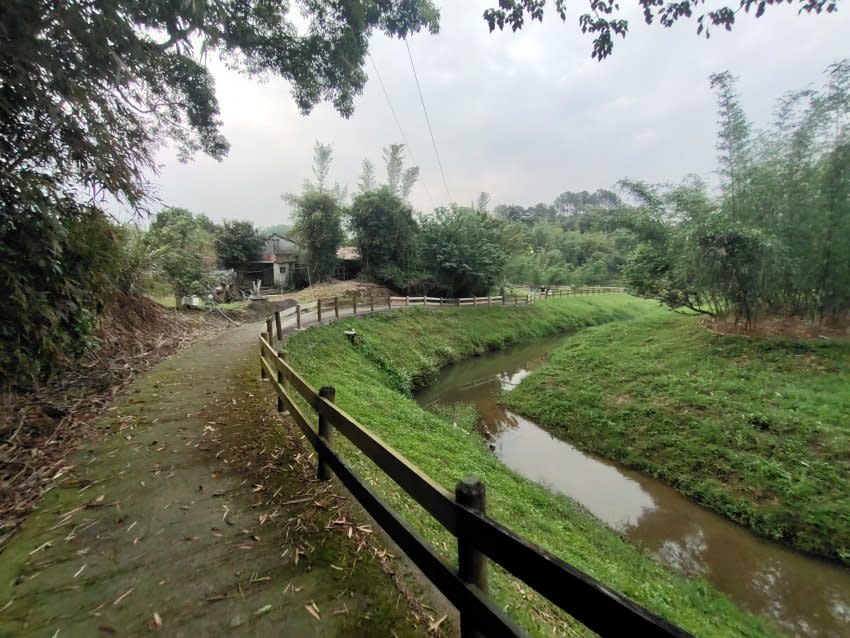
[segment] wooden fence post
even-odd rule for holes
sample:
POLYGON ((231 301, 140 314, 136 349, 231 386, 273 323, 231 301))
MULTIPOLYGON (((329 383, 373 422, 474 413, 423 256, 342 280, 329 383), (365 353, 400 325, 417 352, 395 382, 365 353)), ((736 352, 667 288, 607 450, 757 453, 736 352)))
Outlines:
POLYGON ((276 332, 277 339, 279 342, 282 338, 282 328, 280 311, 275 311, 274 316, 275 320, 276 332))
POLYGON ((487 305, 492 305, 492 297, 488 295, 487 300, 488 298, 487 305))
POLYGON ((299 331, 301 328, 301 308, 300 304, 296 304, 296 327, 299 331))
POLYGON ((336 319, 340 318, 339 317, 339 312, 338 297, 335 296, 333 300, 334 302, 334 314, 336 319))
MULTIPOLYGON (((318 435, 323 438, 330 447, 332 443, 332 430, 328 419, 320 414, 318 418, 318 435)), ((319 453, 317 476, 318 479, 324 481, 330 480, 332 474, 329 466, 321 453, 319 453)), ((326 399, 330 402, 334 402, 335 396, 335 389, 331 386, 324 386, 319 389, 319 397, 326 399)))
POLYGON ((473 298, 473 304, 474 306, 477 305, 477 296, 474 295, 473 298))
POLYGON ((527 294, 526 297, 526 304, 527 306, 530 302, 530 294, 527 294))
POLYGON ((322 301, 320 297, 317 301, 317 322, 321 324, 322 318, 322 301))
POLYGON ((501 297, 502 305, 505 305, 506 303, 506 291, 504 287, 502 287, 501 290, 501 297))
POLYGON ((391 310, 392 306, 392 299, 391 295, 388 295, 387 298, 387 306, 388 310, 391 310))
MULTIPOLYGON (((285 378, 282 371, 278 368, 277 375, 277 379, 278 383, 285 387, 285 378)), ((284 412, 284 406, 283 399, 278 395, 277 404, 277 412, 284 412)), ((287 353, 285 349, 278 352, 278 356, 281 360, 286 361, 287 357, 287 353)))
MULTIPOLYGON (((473 585, 486 595, 488 592, 487 559, 475 546, 474 539, 468 535, 462 524, 463 518, 459 516, 457 534, 458 556, 458 576, 465 583, 473 585)), ((458 482, 455 489, 455 499, 457 503, 481 514, 486 514, 486 494, 485 487, 480 480, 473 478, 465 478, 458 482)), ((475 619, 468 614, 461 613, 460 621, 462 638, 477 637, 481 635, 475 624, 475 619)))
POLYGON ((272 322, 272 318, 270 316, 266 321, 266 325, 267 329, 266 333, 268 338, 269 343, 271 343, 273 336, 272 322))
POLYGON ((374 312, 374 298, 372 294, 370 294, 369 297, 370 308, 370 312, 374 312))
POLYGON ((353 315, 357 316, 357 299, 356 295, 352 297, 353 305, 353 315))
MULTIPOLYGON (((267 377, 266 371, 263 362, 265 359, 265 352, 261 346, 260 354, 261 360, 260 375, 261 379, 266 379, 267 377)), ((262 340, 268 341, 268 334, 263 331, 260 336, 262 340)))
POLYGON ((442 295, 439 299, 439 306, 441 306, 442 308, 443 302, 443 298, 442 295))
POLYGON ((409 296, 405 296, 405 306, 409 306, 409 296))

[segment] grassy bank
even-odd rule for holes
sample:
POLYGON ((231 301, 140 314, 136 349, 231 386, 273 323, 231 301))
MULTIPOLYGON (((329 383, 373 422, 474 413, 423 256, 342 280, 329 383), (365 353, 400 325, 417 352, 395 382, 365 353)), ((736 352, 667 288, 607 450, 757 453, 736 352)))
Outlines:
MULTIPOLYGON (((488 487, 488 510, 491 515, 614 588, 701 636, 775 636, 775 630, 732 604, 703 581, 680 578, 662 568, 565 497, 559 496, 509 471, 487 449, 479 437, 421 409, 411 397, 412 388, 426 384, 441 366, 492 349, 502 348, 511 343, 592 325, 639 316, 653 311, 655 304, 621 295, 553 299, 529 306, 455 309, 413 309, 341 322, 295 335, 287 344, 291 362, 315 385, 335 385, 338 403, 444 486, 452 490, 457 479, 471 475, 481 478, 488 487), (341 334, 344 327, 356 327, 360 342, 354 347, 341 334)), ((563 615, 557 613, 539 596, 495 569, 491 571, 491 594, 535 635, 585 635, 585 631, 563 615)), ((425 537, 451 560, 455 550, 452 538, 363 459, 353 463, 425 537)), ((346 448, 346 457, 358 458, 346 448)))
POLYGON ((698 319, 659 310, 638 320, 587 330, 554 351, 545 365, 530 375, 505 399, 508 404, 569 441, 656 476, 709 507, 769 538, 785 541, 793 546, 850 563, 850 405, 850 346, 847 342, 770 340, 717 335, 703 328, 698 319))

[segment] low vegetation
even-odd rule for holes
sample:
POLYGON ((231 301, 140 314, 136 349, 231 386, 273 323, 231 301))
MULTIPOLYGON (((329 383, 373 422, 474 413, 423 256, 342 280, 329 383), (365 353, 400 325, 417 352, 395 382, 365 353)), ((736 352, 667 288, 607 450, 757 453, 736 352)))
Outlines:
POLYGON ((702 327, 699 318, 658 310, 641 318, 586 331, 557 348, 546 363, 506 396, 506 404, 571 442, 658 477, 707 506, 771 539, 783 541, 801 549, 850 563, 850 435, 845 422, 850 410, 850 342, 822 340, 757 339, 715 334, 702 327))
MULTIPOLYGON (((429 383, 441 366, 488 350, 500 349, 511 343, 603 323, 636 317, 653 311, 654 303, 619 295, 555 299, 527 306, 439 310, 419 308, 343 321, 294 335, 287 343, 290 361, 315 385, 334 385, 338 404, 443 485, 452 490, 457 479, 472 475, 481 478, 488 488, 488 511, 493 517, 544 546, 610 586, 700 636, 764 636, 777 634, 770 625, 739 609, 701 580, 681 578, 660 566, 571 501, 509 471, 489 450, 475 433, 421 409, 411 396, 414 389, 429 383), (352 346, 341 334, 349 326, 358 331, 358 343, 352 346)), ((585 630, 547 604, 545 600, 494 568, 491 573, 491 595, 535 635, 585 635, 585 630)), ((381 473, 342 441, 338 441, 347 459, 450 561, 455 551, 453 539, 381 473)))

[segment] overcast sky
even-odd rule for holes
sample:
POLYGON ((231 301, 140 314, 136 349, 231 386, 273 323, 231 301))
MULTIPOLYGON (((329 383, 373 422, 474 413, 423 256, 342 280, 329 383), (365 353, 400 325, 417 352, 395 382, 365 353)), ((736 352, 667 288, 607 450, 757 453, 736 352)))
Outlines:
MULTIPOLYGON (((592 41, 577 28, 578 6, 573 2, 566 25, 550 10, 542 23, 527 24, 521 32, 490 32, 480 15, 497 0, 441 2, 440 35, 418 34, 409 40, 448 183, 446 193, 426 127, 404 42, 375 35, 369 47, 402 127, 422 176, 410 196, 415 207, 425 212, 451 201, 468 204, 482 191, 490 192, 492 204, 551 202, 560 192, 610 187, 623 177, 659 182, 675 182, 691 172, 712 179, 714 168, 715 104, 708 86, 708 74, 728 69, 739 76, 744 107, 757 126, 769 122, 775 100, 785 92, 819 82, 828 63, 850 56, 850 10, 823 16, 798 16, 794 6, 773 7, 759 20, 744 15, 731 33, 715 31, 710 41, 696 36, 693 20, 669 29, 646 26, 635 11, 626 40, 616 42, 613 56, 601 63, 590 59, 592 41)), ((350 120, 342 118, 328 105, 319 105, 308 117, 298 114, 287 83, 279 79, 261 83, 214 66, 225 134, 232 146, 229 156, 221 163, 200 155, 183 165, 170 150, 160 153, 161 170, 155 181, 161 202, 207 214, 213 219, 251 219, 259 226, 289 222, 290 211, 280 198, 281 192, 299 192, 304 179, 310 177, 314 140, 332 144, 335 156, 330 178, 354 189, 363 157, 371 159, 382 177, 381 147, 402 140, 372 66, 367 60, 369 80, 350 120)))

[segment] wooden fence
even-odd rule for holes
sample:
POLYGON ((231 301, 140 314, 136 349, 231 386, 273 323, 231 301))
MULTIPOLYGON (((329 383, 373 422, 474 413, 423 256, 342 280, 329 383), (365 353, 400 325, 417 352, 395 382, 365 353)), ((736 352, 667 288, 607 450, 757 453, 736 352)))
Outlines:
MULTIPOLYGON (((334 474, 429 580, 444 594, 460 613, 462 636, 525 636, 525 632, 488 597, 487 558, 495 562, 600 636, 685 637, 687 632, 647 610, 487 516, 485 488, 477 479, 459 480, 452 494, 336 405, 334 387, 314 388, 287 363, 285 351, 276 349, 274 337, 281 338, 283 318, 296 314, 300 326, 304 305, 269 317, 266 330, 259 339, 262 376, 269 379, 278 397, 278 411, 287 410, 318 455, 317 478, 328 481, 334 474), (358 476, 333 447, 336 432, 344 436, 457 539, 458 567, 455 571, 415 530, 387 505, 365 480, 358 476)), ((385 306, 423 304, 464 305, 467 300, 435 301, 430 298, 384 297, 385 306)), ((503 297, 470 298, 472 304, 507 302, 503 297)), ((314 303, 317 314, 322 312, 322 300, 314 303)), ((338 299, 332 308, 337 312, 341 306, 338 299)))
POLYGON ((294 317, 296 328, 301 329, 303 324, 315 317, 315 321, 320 322, 327 318, 338 318, 347 311, 354 316, 386 309, 414 306, 442 306, 519 305, 533 303, 543 298, 625 292, 623 287, 587 287, 579 288, 561 287, 547 289, 543 291, 531 290, 522 295, 504 293, 498 296, 455 298, 420 296, 348 296, 320 299, 304 304, 299 304, 287 310, 278 312, 268 319, 268 333, 280 339, 282 335, 282 320, 289 317, 294 317), (276 331, 272 332, 272 321, 275 322, 276 331))

